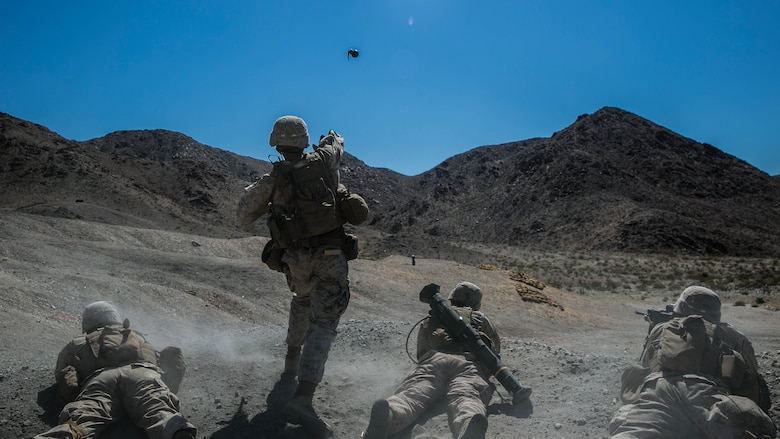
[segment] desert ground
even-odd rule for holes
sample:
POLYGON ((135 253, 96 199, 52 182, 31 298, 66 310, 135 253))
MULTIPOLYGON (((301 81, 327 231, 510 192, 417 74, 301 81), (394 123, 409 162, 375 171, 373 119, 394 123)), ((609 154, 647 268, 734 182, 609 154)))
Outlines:
MULTIPOLYGON (((669 304, 689 284, 705 284, 720 293, 724 303, 723 318, 750 337, 776 402, 780 396, 780 287, 771 274, 779 272, 777 259, 601 254, 570 254, 502 248, 482 249, 493 257, 482 264, 464 264, 444 259, 392 255, 350 261, 351 301, 328 360, 324 380, 315 396, 315 409, 334 426, 337 438, 359 438, 367 424, 372 401, 388 395, 414 365, 407 352, 414 352, 414 334, 407 348, 407 335, 430 308, 417 299, 421 287, 436 282, 446 293, 461 279, 477 283, 484 291, 483 309, 502 335, 502 360, 523 383, 535 389, 529 403, 513 407, 499 383, 490 408, 488 438, 605 438, 609 419, 619 406, 618 393, 621 370, 638 356, 648 326, 636 312, 669 304), (767 275, 768 284, 745 281, 767 275)), ((289 295, 283 277, 260 263, 260 252, 267 238, 221 239, 74 220, 0 211, 0 438, 30 437, 53 426, 60 408, 53 391, 53 369, 58 351, 80 331, 80 314, 86 304, 96 300, 110 300, 159 348, 169 345, 181 346, 187 359, 187 373, 179 393, 183 413, 198 427, 201 438, 308 438, 301 429, 279 423, 279 404, 293 391, 295 383, 280 380, 289 295)), ((445 406, 437 406, 397 438, 451 438, 445 406)), ((105 437, 143 437, 128 425, 119 425, 105 437)), ((777 424, 780 409, 776 405, 770 413, 777 424)))

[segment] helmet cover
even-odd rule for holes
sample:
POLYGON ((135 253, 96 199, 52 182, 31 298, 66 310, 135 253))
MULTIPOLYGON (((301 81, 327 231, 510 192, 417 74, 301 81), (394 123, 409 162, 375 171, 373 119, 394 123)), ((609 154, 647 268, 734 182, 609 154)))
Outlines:
POLYGON ((309 137, 307 127, 305 121, 299 117, 288 115, 278 118, 275 122, 270 136, 269 143, 271 147, 294 147, 302 150, 308 147, 309 143, 309 137))
POLYGON ((476 311, 481 307, 482 291, 477 285, 469 282, 459 282, 451 292, 449 296, 449 299, 452 304, 456 306, 466 306, 471 308, 476 311))
POLYGON ((700 315, 709 321, 716 323, 720 321, 721 315, 721 302, 717 294, 710 289, 700 286, 690 286, 684 290, 674 305, 673 310, 675 314, 686 316, 695 314, 700 315))
POLYGON ((121 324, 121 318, 116 308, 110 303, 106 301, 98 301, 87 305, 82 316, 82 331, 86 333, 100 327, 111 325, 116 325, 121 324))

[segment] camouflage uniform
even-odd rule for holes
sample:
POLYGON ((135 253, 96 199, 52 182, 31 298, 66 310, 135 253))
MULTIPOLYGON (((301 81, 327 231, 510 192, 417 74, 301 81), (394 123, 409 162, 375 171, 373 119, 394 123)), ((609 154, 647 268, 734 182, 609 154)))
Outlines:
MULTIPOLYGON (((648 335, 639 364, 631 365, 623 374, 621 399, 626 404, 619 408, 609 425, 610 439, 734 439, 747 437, 767 439, 776 437, 776 429, 771 420, 759 406, 761 401, 757 360, 752 346, 745 336, 728 324, 720 322, 720 304, 718 299, 712 306, 717 310, 691 310, 669 321, 655 326, 648 335), (705 321, 725 345, 739 353, 744 361, 745 370, 739 384, 730 388, 720 376, 721 362, 717 357, 710 358, 706 349, 699 371, 672 371, 661 368, 661 339, 665 329, 671 325, 680 325, 686 315, 702 315, 714 323, 705 321)), ((685 290, 682 297, 692 292, 715 301, 717 297, 713 292, 702 287, 691 287, 685 290)))
MULTIPOLYGON (((489 373, 481 369, 471 354, 465 350, 464 342, 452 338, 439 318, 431 314, 420 327, 417 340, 417 351, 418 365, 403 381, 392 396, 385 399, 386 403, 379 406, 384 411, 386 406, 390 414, 386 420, 386 431, 382 431, 378 434, 372 432, 372 425, 368 427, 366 438, 383 437, 397 433, 413 423, 418 417, 442 397, 446 398, 454 431, 458 438, 464 434, 467 423, 476 418, 482 419, 486 428, 487 407, 492 396, 493 388, 489 382, 489 373)), ((451 293, 450 299, 453 303, 453 308, 462 316, 463 320, 475 328, 485 342, 496 355, 500 355, 500 341, 497 331, 484 314, 467 306, 458 306, 451 293)), ((458 285, 467 285, 477 287, 465 282, 458 285)), ((375 415, 372 410, 372 423, 375 415)), ((375 402, 374 410, 378 410, 375 402)))
POLYGON ((680 374, 665 376, 660 372, 649 375, 644 382, 643 389, 636 402, 621 406, 609 425, 610 439, 730 439, 753 438, 768 439, 776 437, 776 430, 770 418, 749 398, 729 394, 729 389, 720 382, 697 374, 680 374))
POLYGON ((99 338, 102 330, 107 327, 119 331, 124 328, 114 322, 113 324, 90 329, 87 334, 75 338, 63 348, 58 356, 55 374, 59 396, 67 403, 60 414, 60 424, 34 438, 74 438, 85 439, 97 437, 111 425, 126 417, 145 431, 149 439, 172 439, 177 432, 179 437, 195 437, 196 429, 181 415, 179 399, 163 381, 163 371, 157 365, 157 354, 153 346, 146 341, 141 334, 133 331, 140 343, 140 355, 131 364, 121 364, 121 360, 114 361, 106 356, 101 349, 99 338), (118 363, 107 368, 106 365, 118 363))
MULTIPOLYGON (((341 315, 346 311, 350 296, 349 291, 348 263, 340 245, 344 230, 340 228, 329 233, 308 239, 298 244, 285 248, 282 262, 287 266, 286 273, 289 285, 294 294, 290 306, 287 342, 288 346, 303 346, 299 375, 299 379, 319 383, 322 379, 325 364, 341 315)), ((271 171, 249 187, 239 202, 237 213, 239 222, 243 224, 251 223, 269 212, 269 203, 282 204, 289 196, 289 188, 281 187, 274 188, 277 175, 271 171)), ((305 155, 303 161, 309 155, 317 155, 337 181, 343 146, 341 142, 333 142, 305 155)))
POLYGON ((303 248, 284 252, 283 261, 289 268, 289 278, 294 294, 290 307, 288 333, 286 343, 290 346, 303 346, 298 375, 300 380, 318 383, 322 380, 325 364, 341 315, 346 311, 350 296, 349 291, 348 266, 345 256, 338 246, 327 245, 310 248, 303 248))

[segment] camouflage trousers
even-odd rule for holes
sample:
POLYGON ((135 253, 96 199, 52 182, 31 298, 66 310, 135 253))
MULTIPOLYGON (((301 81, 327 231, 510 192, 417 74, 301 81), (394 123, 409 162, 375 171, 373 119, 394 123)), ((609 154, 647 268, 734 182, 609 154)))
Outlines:
POLYGON ((69 438, 87 439, 97 437, 111 425, 126 417, 136 425, 144 430, 150 439, 170 439, 176 431, 187 429, 195 431, 195 427, 181 415, 179 399, 162 381, 160 369, 148 363, 135 363, 130 365, 99 371, 88 380, 75 401, 68 403, 60 414, 59 425, 34 438, 69 438))
POLYGON ((663 376, 654 373, 645 381, 643 389, 637 401, 620 407, 610 422, 609 433, 611 439, 734 439, 751 438, 770 439, 776 437, 776 429, 770 418, 749 398, 728 394, 728 389, 709 379, 696 375, 685 375, 663 376))
POLYGON ((387 399, 390 412, 388 434, 397 433, 413 423, 420 415, 442 398, 446 398, 450 417, 455 435, 459 436, 466 421, 478 414, 487 416, 487 406, 492 396, 492 388, 486 378, 481 375, 475 363, 462 354, 450 354, 431 351, 422 358, 420 363, 410 375, 406 377, 394 394, 387 399))
POLYGON ((287 275, 290 288, 294 294, 290 307, 288 331, 286 342, 289 346, 303 346, 298 376, 300 380, 321 383, 331 345, 336 336, 336 330, 341 317, 346 310, 350 299, 348 269, 348 265, 344 254, 338 246, 320 246, 308 249, 284 250, 283 262, 290 268, 287 275))

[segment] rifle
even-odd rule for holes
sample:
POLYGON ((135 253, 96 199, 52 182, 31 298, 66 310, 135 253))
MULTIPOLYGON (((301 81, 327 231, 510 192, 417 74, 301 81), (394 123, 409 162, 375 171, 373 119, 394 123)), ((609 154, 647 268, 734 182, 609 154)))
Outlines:
POLYGON ((634 313, 644 316, 645 321, 649 322, 648 334, 652 329, 652 328, 658 324, 666 322, 670 320, 676 316, 673 310, 674 306, 673 304, 668 304, 662 309, 649 309, 645 312, 637 311, 634 313))
POLYGON ((493 351, 485 343, 474 328, 463 320, 462 316, 450 306, 440 294, 440 286, 435 284, 429 284, 422 289, 419 296, 421 302, 429 304, 435 316, 439 318, 453 337, 464 341, 468 351, 475 356, 476 360, 494 376, 513 397, 513 405, 516 405, 528 399, 532 391, 531 387, 524 387, 493 351))

